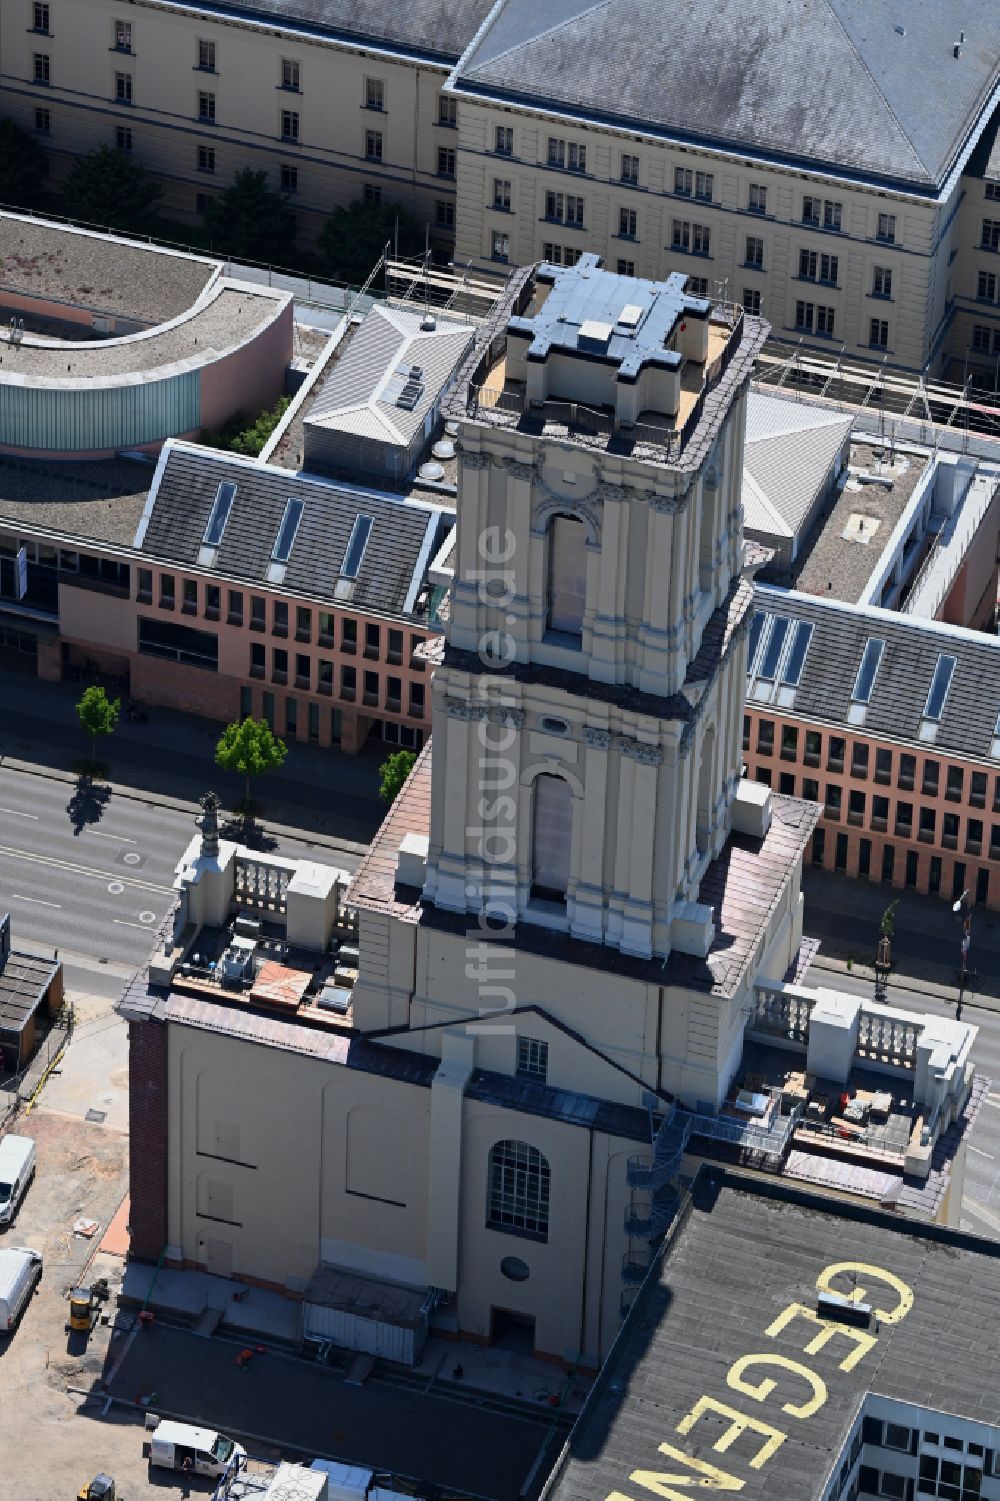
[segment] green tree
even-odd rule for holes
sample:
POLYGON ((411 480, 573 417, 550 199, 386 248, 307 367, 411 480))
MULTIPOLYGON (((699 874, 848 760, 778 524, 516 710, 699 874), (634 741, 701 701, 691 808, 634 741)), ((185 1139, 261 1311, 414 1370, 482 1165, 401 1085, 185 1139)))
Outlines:
POLYGON ((29 208, 35 206, 42 197, 49 166, 48 157, 35 138, 23 130, 7 115, 0 119, 0 202, 6 205, 29 208))
POLYGON ((408 750, 401 750, 391 754, 380 767, 381 782, 379 795, 391 805, 400 792, 416 761, 415 753, 408 750))
POLYGON ((248 717, 241 722, 237 721, 227 726, 217 744, 215 755, 216 764, 224 770, 237 772, 245 778, 245 799, 249 805, 251 778, 281 766, 287 754, 287 746, 281 739, 275 736, 266 721, 248 717))
POLYGON ((155 222, 156 207, 162 191, 143 166, 127 152, 103 146, 75 160, 66 179, 62 195, 63 207, 70 217, 86 223, 137 233, 148 232, 155 222))
POLYGON ((291 398, 283 395, 273 409, 262 411, 254 421, 239 412, 221 431, 203 430, 199 439, 202 445, 251 457, 258 456, 286 411, 291 398))
POLYGON ((395 250, 398 223, 398 252, 401 257, 417 256, 425 249, 424 227, 402 205, 358 200, 345 207, 339 207, 327 218, 319 239, 319 249, 327 274, 357 286, 364 283, 388 243, 395 250))
POLYGON ((240 258, 287 265, 296 231, 295 217, 289 209, 287 197, 269 188, 267 172, 246 168, 237 172, 230 187, 220 196, 209 200, 204 213, 204 222, 215 248, 236 259, 240 258))
POLYGON ((98 737, 110 735, 117 726, 120 710, 120 697, 110 701, 103 686, 94 685, 87 688, 76 706, 81 727, 91 740, 91 759, 96 759, 96 745, 98 737))

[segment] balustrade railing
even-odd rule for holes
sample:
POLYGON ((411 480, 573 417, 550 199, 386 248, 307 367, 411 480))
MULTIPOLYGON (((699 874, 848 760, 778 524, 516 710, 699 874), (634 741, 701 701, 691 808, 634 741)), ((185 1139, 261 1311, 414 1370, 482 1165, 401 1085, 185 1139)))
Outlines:
POLYGON ((868 1062, 876 1062, 882 1065, 900 1067, 911 1070, 915 1068, 917 1045, 921 1029, 920 1025, 912 1020, 886 1012, 863 1009, 860 1015, 856 1056, 868 1062))
POLYGON ((791 993, 783 989, 756 986, 754 996, 754 1003, 747 1030, 753 1032, 760 1032, 805 1046, 808 1042, 810 1015, 814 1001, 791 993))
POLYGON ((234 900, 238 906, 284 914, 287 904, 287 888, 295 867, 292 863, 277 863, 238 854, 235 859, 234 888, 234 900))

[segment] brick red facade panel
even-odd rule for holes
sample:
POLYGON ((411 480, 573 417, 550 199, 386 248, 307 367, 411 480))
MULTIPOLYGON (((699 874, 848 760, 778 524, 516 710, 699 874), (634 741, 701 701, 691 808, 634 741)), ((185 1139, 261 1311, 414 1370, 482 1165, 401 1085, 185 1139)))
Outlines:
POLYGON ((141 1259, 158 1260, 167 1239, 167 1026, 158 1022, 129 1021, 130 1218, 132 1255, 141 1259))
POLYGON ((228 676, 150 656, 136 654, 131 660, 131 689, 135 697, 146 702, 197 714, 225 722, 239 718, 241 682, 228 676))

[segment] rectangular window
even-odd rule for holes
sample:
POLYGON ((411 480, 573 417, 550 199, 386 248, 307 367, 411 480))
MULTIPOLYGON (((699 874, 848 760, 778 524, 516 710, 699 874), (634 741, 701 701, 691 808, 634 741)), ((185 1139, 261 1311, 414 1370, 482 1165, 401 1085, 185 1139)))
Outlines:
POLYGON ((214 41, 198 39, 198 61, 197 66, 199 70, 212 73, 216 72, 216 45, 214 41))
POLYGON ((435 204, 435 219, 437 227, 442 228, 453 229, 455 221, 455 205, 453 200, 438 200, 435 204))
POLYGON ((511 180, 496 178, 493 181, 493 207, 506 211, 511 210, 511 180))
POLYGON ((816 252, 802 249, 799 255, 799 279, 815 281, 818 267, 818 257, 816 252))
POLYGON ((869 748, 867 744, 860 742, 852 742, 851 777, 857 779, 867 779, 869 766, 869 748))
POLYGON ((910 838, 912 831, 913 805, 906 802, 898 802, 896 806, 895 823, 895 835, 910 838))
POLYGON ((839 257, 835 255, 821 254, 819 260, 819 281, 836 286, 839 278, 839 257))
POLYGON ((804 761, 807 766, 818 767, 820 763, 822 746, 822 737, 820 731, 806 730, 805 735, 805 746, 804 761))
POLYGON ((493 231, 491 239, 491 253, 493 258, 499 260, 507 260, 510 252, 510 244, 509 235, 502 231, 493 231))
POLYGON ((845 739, 841 737, 831 736, 829 742, 828 750, 827 769, 833 771, 842 772, 844 768, 846 745, 845 739))
POLYGON ((816 333, 831 337, 834 333, 835 309, 829 306, 818 305, 816 311, 816 333))
POLYGON ((743 302, 745 310, 750 316, 759 317, 761 313, 762 297, 760 288, 743 288, 743 302))
POLYGON ((363 187, 363 201, 371 203, 382 203, 382 185, 366 183, 363 187))
POLYGON ((290 738, 294 738, 297 733, 297 724, 298 720, 297 705, 297 700, 289 696, 285 701, 285 734, 290 738))
POLYGON ((914 755, 903 752, 900 756, 897 785, 902 790, 912 790, 915 784, 916 760, 914 755))
POLYGON ((997 277, 995 273, 984 272, 980 271, 978 275, 977 286, 977 299, 988 301, 992 303, 996 301, 997 277))
POLYGON ((810 302, 797 299, 795 307, 795 329, 811 332, 813 327, 814 315, 814 305, 810 302))
POLYGON ((497 125, 495 129, 495 153, 507 156, 513 155, 513 127, 497 125))
POLYGON ((370 659, 378 659, 380 655, 380 626, 369 621, 365 626, 365 633, 364 656, 370 659))
POLYGON ((849 792, 848 813, 848 823, 858 826, 862 826, 864 822, 866 803, 866 795, 859 790, 853 789, 849 792))
POLYGON ((219 620, 221 613, 221 590, 219 586, 214 584, 207 584, 205 591, 205 618, 211 620, 219 620))
POLYGON ((819 198, 809 195, 803 197, 802 222, 807 225, 818 226, 820 221, 821 206, 819 198))
POLYGON ((132 104, 133 100, 133 82, 131 73, 115 72, 115 98, 117 103, 132 104))
POLYGON ((383 160, 383 139, 382 132, 378 130, 369 129, 365 130, 365 155, 367 159, 380 162, 383 160))
POLYGON ((152 603, 152 571, 145 568, 137 568, 137 587, 136 600, 141 603, 152 603))
POLYGON ((412 717, 423 718, 425 711, 425 686, 421 683, 411 683, 409 691, 409 712, 412 717))
POLYGON ((127 153, 131 153, 133 149, 133 135, 131 127, 117 126, 115 132, 115 143, 116 149, 127 153))
POLYGON ((931 808, 921 807, 919 811, 919 822, 918 837, 921 842, 933 843, 935 838, 936 820, 935 810, 931 808))
POLYGON ((457 127, 457 99, 442 94, 439 98, 439 105, 438 124, 447 127, 457 127))
POLYGON ((280 187, 282 192, 293 194, 298 192, 298 166, 283 163, 280 167, 280 187))
POLYGON ((561 222, 563 218, 564 206, 564 194, 546 191, 545 200, 545 218, 552 221, 561 222))
POLYGON ((708 296, 708 285, 707 278, 699 276, 690 276, 686 278, 685 287, 685 291, 691 296, 703 298, 708 296))
POLYGON ((300 137, 300 117, 298 111, 282 110, 280 116, 281 138, 286 141, 297 143, 300 137))
POLYGON ((956 658, 942 654, 938 659, 924 711, 924 719, 935 722, 940 721, 956 664, 956 658))
POLYGON ((273 604, 273 613, 272 634, 277 637, 286 638, 288 634, 288 606, 286 602, 275 600, 273 604))
POLYGON ((674 177, 674 193, 684 196, 693 196, 693 173, 691 169, 676 167, 674 177))
POLYGON ((261 631, 266 630, 266 602, 263 597, 251 596, 250 630, 261 631))
POLYGON ((132 53, 132 27, 131 22, 119 19, 115 21, 115 35, 114 46, 117 51, 132 53))
POLYGON ((216 120, 216 97, 214 93, 209 91, 198 91, 198 118, 200 122, 214 124, 216 120))
POLYGON ((296 606, 296 622, 295 639, 299 642, 309 642, 311 638, 312 626, 312 612, 308 606, 296 606))
POLYGON ((196 580, 184 579, 182 586, 182 613, 189 614, 198 614, 198 586, 196 580))
POLYGON ((781 735, 781 758, 787 760, 796 760, 798 747, 798 728, 787 724, 782 726, 781 735))
POLYGON ((965 849, 966 853, 977 855, 981 854, 983 835, 983 821, 970 818, 967 820, 965 849))
POLYGON ((766 186, 759 184, 750 184, 748 191, 748 210, 753 213, 766 214, 767 208, 767 191, 766 186))
POLYGON ((295 686, 308 690, 311 685, 311 660, 308 654, 302 653, 295 653, 295 686))
POLYGON ((714 174, 698 171, 695 174, 695 183, 694 196, 705 201, 711 201, 713 197, 714 185, 714 174))
MULTIPOLYGON (((291 553, 304 510, 304 503, 301 499, 291 498, 287 500, 271 555, 272 562, 283 564, 287 563, 291 553)), ((287 606, 285 609, 287 619, 287 606)))
POLYGON ((288 677, 288 653, 286 649, 280 648, 272 648, 272 680, 280 685, 287 683, 288 677))
POLYGON ((874 779, 876 783, 883 785, 890 785, 892 772, 892 752, 887 748, 876 748, 876 755, 874 779))
POLYGON ((383 112, 385 105, 385 94, 384 83, 381 79, 367 78, 365 82, 365 108, 372 111, 383 112))
POLYGON ((637 238, 637 214, 636 210, 621 207, 619 211, 619 237, 633 239, 637 238))
POLYGON ((45 108, 39 108, 34 110, 34 128, 36 133, 46 135, 51 134, 51 118, 49 109, 45 108))
POLYGON ((639 178, 639 156, 632 154, 622 153, 620 178, 623 183, 637 186, 639 178))
POLYGON ((616 262, 616 273, 620 276, 635 277, 635 264, 634 260, 618 258, 616 262))
POLYGON ((33 31, 48 35, 50 27, 50 6, 46 3, 33 3, 33 31))
POLYGON ((456 174, 456 153, 454 149, 449 147, 437 147, 437 175, 441 177, 454 178, 456 174))
POLYGON ((556 138, 548 137, 547 165, 581 173, 586 171, 586 146, 556 138))
POLYGON ((746 250, 745 259, 746 265, 758 269, 763 269, 764 245, 763 239, 756 236, 746 236, 746 250))
POLYGON ((323 695, 332 696, 333 690, 333 663, 328 660, 320 659, 318 663, 318 671, 317 692, 323 695))
POLYGON ((949 766, 946 773, 946 783, 945 796, 947 800, 961 802, 964 794, 964 772, 961 767, 949 766))
POLYGON ((943 817, 942 834, 942 844, 944 848, 954 850, 958 848, 959 824, 959 819, 957 815, 952 813, 945 813, 943 817))
POLYGON ((878 215, 876 237, 880 241, 888 243, 895 243, 896 237, 896 215, 880 211, 878 215))
POLYGON ((357 650, 357 621, 348 617, 342 619, 341 642, 341 651, 348 654, 355 654, 357 650))
POLYGON ((873 795, 872 802, 872 809, 871 826, 874 831, 885 832, 888 825, 889 799, 883 796, 873 795))
POLYGON ((140 616, 138 626, 138 653, 174 661, 181 664, 216 671, 218 666, 218 639, 216 635, 172 622, 140 616))
POLYGON ((542 1040, 523 1037, 517 1039, 517 1059, 516 1072, 519 1077, 536 1079, 544 1083, 547 1076, 548 1043, 542 1040))
POLYGON ((390 628, 388 632, 388 647, 386 657, 387 662, 391 665, 398 665, 402 663, 403 657, 403 631, 390 628))
POLYGON ((172 575, 164 573, 160 575, 160 591, 159 604, 160 608, 173 610, 175 603, 175 581, 172 575))
POLYGON ((565 224, 580 227, 584 225, 584 198, 574 195, 567 195, 565 201, 565 224))
POLYGON ((710 251, 711 232, 708 227, 681 220, 673 220, 672 225, 672 248, 697 254, 708 255, 710 251))
POLYGON ((875 266, 873 272, 872 295, 876 297, 890 298, 892 294, 892 268, 875 266))
POLYGON ((939 783, 939 762, 928 760, 924 762, 921 791, 924 795, 937 796, 939 783))
POLYGON ((827 784, 824 812, 824 816, 833 821, 840 821, 842 807, 842 790, 839 784, 827 784))
POLYGON ((871 347, 879 349, 887 349, 889 342, 889 326, 887 321, 874 318, 870 320, 869 343, 871 347))
POLYGON ((243 595, 241 591, 229 589, 227 596, 227 623, 241 627, 243 623, 243 595))
POLYGON ((971 776, 971 782, 969 800, 971 806, 981 808, 985 807, 986 801, 988 781, 986 772, 972 771, 971 776))
POLYGON ((402 680, 394 675, 387 678, 385 706, 388 712, 401 713, 402 709, 402 680))
POLYGON ((206 146, 199 146, 197 149, 197 166, 199 171, 208 174, 214 174, 216 169, 215 158, 215 148, 206 146))
POLYGON ((836 201, 824 200, 823 207, 823 224, 825 229, 840 231, 842 222, 842 204, 836 201))
POLYGON ((761 719, 758 724, 757 753, 761 755, 772 756, 774 748, 774 735, 775 727, 773 721, 761 719))
POLYGON ((363 675, 363 702, 366 706, 377 707, 379 703, 379 675, 373 671, 365 671, 363 675))
POLYGON ((356 690, 357 676, 356 669, 350 665, 342 665, 341 670, 341 681, 340 696, 343 700, 351 702, 356 699, 356 690))
POLYGON ((807 800, 817 802, 819 801, 819 784, 816 779, 808 778, 804 778, 802 786, 802 797, 807 800))

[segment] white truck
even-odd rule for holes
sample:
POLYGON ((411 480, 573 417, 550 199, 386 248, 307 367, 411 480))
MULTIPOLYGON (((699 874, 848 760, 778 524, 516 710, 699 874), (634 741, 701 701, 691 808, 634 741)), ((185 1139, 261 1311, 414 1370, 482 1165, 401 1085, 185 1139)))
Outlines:
POLYGON ((0 1252, 0 1335, 12 1333, 42 1274, 43 1262, 41 1253, 29 1247, 4 1247, 0 1252))

